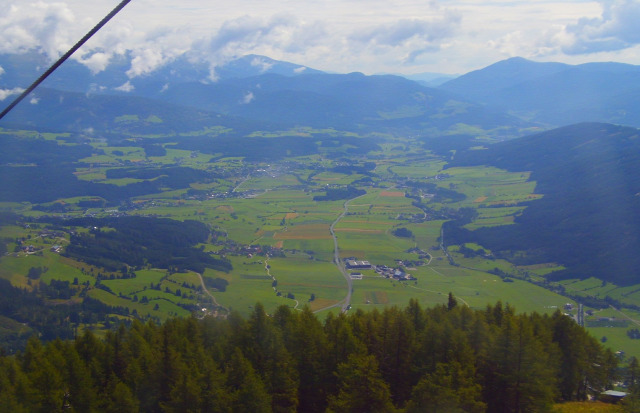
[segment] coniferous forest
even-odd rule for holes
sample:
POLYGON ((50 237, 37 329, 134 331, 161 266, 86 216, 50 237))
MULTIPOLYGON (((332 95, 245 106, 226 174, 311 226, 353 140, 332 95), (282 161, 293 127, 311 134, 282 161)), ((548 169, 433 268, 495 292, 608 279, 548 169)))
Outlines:
MULTIPOLYGON (((616 375, 617 358, 570 318, 558 312, 552 315, 516 314, 510 306, 499 303, 480 311, 458 306, 451 296, 448 304, 425 310, 414 300, 406 307, 328 316, 323 322, 307 309, 298 312, 284 306, 269 315, 259 303, 247 319, 233 313, 228 318, 174 319, 160 325, 135 321, 129 328, 122 326, 101 340, 88 330, 71 341, 56 340, 45 344, 32 337, 23 353, 0 358, 0 411, 21 412, 272 412, 545 412, 558 401, 583 400, 610 387, 616 375)), ((637 392, 637 370, 630 386, 637 392)))

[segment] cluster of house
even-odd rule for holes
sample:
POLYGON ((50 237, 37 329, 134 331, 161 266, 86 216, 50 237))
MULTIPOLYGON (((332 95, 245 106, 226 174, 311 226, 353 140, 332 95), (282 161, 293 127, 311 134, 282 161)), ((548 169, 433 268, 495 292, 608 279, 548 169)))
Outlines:
MULTIPOLYGON (((415 280, 417 279, 400 268, 389 267, 385 265, 373 265, 368 261, 360 261, 353 259, 345 259, 345 265, 348 270, 359 269, 374 269, 379 275, 401 281, 406 281, 415 280)), ((351 272, 350 275, 352 279, 362 279, 362 274, 359 272, 351 272)))
POLYGON ((417 279, 411 275, 400 268, 389 267, 385 265, 378 265, 374 267, 376 272, 377 273, 387 278, 395 279, 401 281, 410 281, 417 279))

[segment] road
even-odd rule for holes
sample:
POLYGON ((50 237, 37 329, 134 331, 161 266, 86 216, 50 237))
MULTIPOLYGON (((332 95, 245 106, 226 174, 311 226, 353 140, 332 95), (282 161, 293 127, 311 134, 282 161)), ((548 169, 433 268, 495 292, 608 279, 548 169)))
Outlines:
POLYGON ((315 311, 319 311, 335 307, 341 305, 341 310, 344 314, 350 307, 353 285, 353 281, 344 266, 344 264, 340 258, 339 251, 338 240, 334 229, 337 224, 348 212, 348 206, 350 202, 365 195, 360 196, 346 201, 343 206, 343 211, 330 226, 330 233, 334 242, 334 263, 338 268, 347 282, 348 288, 346 298, 334 305, 315 311))
POLYGON ((200 280, 202 288, 205 293, 212 298, 214 305, 218 308, 222 309, 226 312, 228 313, 230 311, 225 307, 220 305, 215 298, 208 290, 205 285, 202 275, 200 273, 196 273, 198 276, 200 280))

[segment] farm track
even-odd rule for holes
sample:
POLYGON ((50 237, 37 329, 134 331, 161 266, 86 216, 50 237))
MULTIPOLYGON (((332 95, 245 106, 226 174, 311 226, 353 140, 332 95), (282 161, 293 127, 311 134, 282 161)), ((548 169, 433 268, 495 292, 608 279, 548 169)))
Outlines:
MULTIPOLYGON (((444 292, 438 291, 430 290, 413 286, 408 286, 411 288, 423 291, 434 293, 436 293, 440 295, 445 294, 449 294, 444 292)), ((465 306, 470 307, 468 303, 463 299, 457 296, 454 296, 454 298, 462 302, 465 306)))
MULTIPOLYGON (((270 267, 268 263, 268 262, 270 258, 267 254, 267 258, 265 260, 265 272, 266 270, 268 276, 271 277, 272 280, 277 282, 276 278, 270 272, 270 267)), ((295 310, 300 310, 298 309, 299 305, 299 301, 295 299, 291 299, 296 303, 294 307, 292 308, 295 310)), ((274 291, 275 293, 276 291, 276 287, 273 287, 274 291)))
POLYGON ((216 299, 209 291, 206 287, 202 276, 200 273, 196 273, 198 276, 200 280, 203 291, 210 297, 211 297, 215 306, 222 309, 228 313, 229 311, 227 308, 219 304, 216 299))
POLYGON ((640 326, 640 321, 634 319, 620 310, 611 305, 610 306, 610 307, 621 314, 627 319, 631 321, 633 323, 639 326, 640 326))

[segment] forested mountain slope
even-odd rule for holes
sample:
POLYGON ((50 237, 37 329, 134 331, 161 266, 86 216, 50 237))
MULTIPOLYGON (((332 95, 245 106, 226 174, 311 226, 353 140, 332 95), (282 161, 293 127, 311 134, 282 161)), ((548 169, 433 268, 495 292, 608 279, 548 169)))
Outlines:
POLYGON ((640 282, 640 215, 640 131, 634 128, 596 123, 582 123, 494 145, 485 150, 470 150, 457 154, 450 166, 477 165, 487 164, 513 171, 532 171, 531 180, 537 182, 536 192, 545 195, 542 199, 530 202, 522 215, 516 218, 514 225, 450 233, 458 240, 473 239, 501 255, 521 263, 544 262, 557 262, 569 267, 551 278, 587 278, 592 276, 621 285, 630 285, 640 282), (517 251, 524 251, 525 255, 519 256, 517 251))

